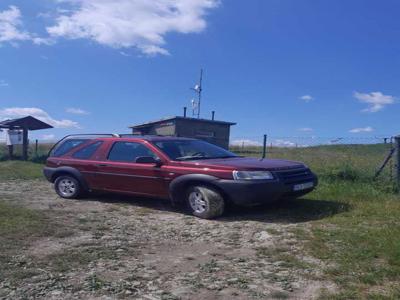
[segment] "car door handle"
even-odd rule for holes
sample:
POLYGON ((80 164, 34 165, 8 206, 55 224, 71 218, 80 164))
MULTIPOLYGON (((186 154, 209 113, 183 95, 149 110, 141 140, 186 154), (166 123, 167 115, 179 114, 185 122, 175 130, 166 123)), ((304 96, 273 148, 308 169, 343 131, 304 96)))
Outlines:
POLYGON ((97 164, 96 166, 101 167, 105 167, 109 165, 107 164, 97 164))

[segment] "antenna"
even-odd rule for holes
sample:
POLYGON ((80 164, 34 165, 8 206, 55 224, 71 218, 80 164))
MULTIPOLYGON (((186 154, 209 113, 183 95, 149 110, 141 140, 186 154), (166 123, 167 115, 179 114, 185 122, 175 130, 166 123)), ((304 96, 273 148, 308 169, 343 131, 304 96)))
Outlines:
POLYGON ((202 85, 203 69, 201 69, 200 72, 200 78, 199 83, 194 86, 194 88, 190 88, 197 94, 197 101, 193 99, 191 102, 192 104, 192 114, 193 116, 197 116, 197 118, 200 118, 201 108, 201 103, 202 89, 202 85))

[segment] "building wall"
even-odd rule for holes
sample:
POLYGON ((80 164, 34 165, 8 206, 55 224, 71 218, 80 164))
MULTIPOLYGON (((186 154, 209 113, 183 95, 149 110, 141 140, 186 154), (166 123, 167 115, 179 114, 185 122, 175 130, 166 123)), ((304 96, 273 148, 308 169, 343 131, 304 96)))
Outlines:
POLYGON ((147 127, 143 127, 138 129, 133 128, 133 134, 151 135, 174 136, 201 139, 227 149, 229 148, 230 126, 227 124, 203 122, 194 120, 178 119, 159 123, 151 124, 147 127))
POLYGON ((167 122, 159 123, 150 125, 150 126, 138 129, 133 129, 134 134, 138 133, 144 135, 152 135, 171 136, 175 136, 176 134, 176 130, 175 121, 169 121, 167 122))
POLYGON ((192 120, 188 120, 180 119, 176 121, 176 130, 177 136, 195 138, 204 140, 222 147, 227 149, 229 148, 229 144, 230 126, 225 124, 215 123, 211 123, 199 122, 192 120))

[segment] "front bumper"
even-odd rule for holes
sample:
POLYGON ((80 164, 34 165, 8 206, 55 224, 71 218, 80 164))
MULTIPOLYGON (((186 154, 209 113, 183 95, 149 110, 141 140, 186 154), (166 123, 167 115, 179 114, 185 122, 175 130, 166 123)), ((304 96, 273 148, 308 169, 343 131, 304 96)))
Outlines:
POLYGON ((294 198, 302 196, 312 191, 318 184, 318 178, 313 174, 312 179, 304 182, 299 182, 288 184, 278 180, 248 181, 244 180, 240 181, 236 180, 219 180, 217 184, 234 204, 249 206, 268 203, 271 203, 283 198, 294 198), (313 187, 299 191, 294 191, 294 187, 296 184, 300 184, 313 181, 313 187))

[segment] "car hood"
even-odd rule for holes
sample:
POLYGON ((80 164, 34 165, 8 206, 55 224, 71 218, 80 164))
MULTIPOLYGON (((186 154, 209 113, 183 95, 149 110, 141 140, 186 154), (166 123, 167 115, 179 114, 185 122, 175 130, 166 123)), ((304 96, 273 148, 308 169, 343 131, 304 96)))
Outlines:
POLYGON ((215 159, 199 160, 187 162, 183 163, 186 165, 195 165, 198 167, 206 168, 208 167, 212 168, 217 166, 225 169, 240 170, 255 170, 262 169, 273 170, 290 169, 295 168, 304 167, 304 164, 300 162, 286 160, 274 159, 265 159, 242 157, 232 157, 234 158, 215 159))

